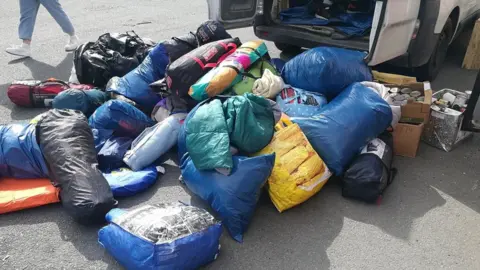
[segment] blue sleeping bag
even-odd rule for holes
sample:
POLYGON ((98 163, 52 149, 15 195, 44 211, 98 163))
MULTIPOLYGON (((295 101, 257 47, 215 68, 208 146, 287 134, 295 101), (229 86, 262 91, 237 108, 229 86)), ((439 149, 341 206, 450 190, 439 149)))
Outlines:
POLYGON ((154 107, 162 98, 152 90, 149 85, 154 82, 164 78, 166 68, 169 63, 169 57, 165 48, 162 44, 158 44, 150 51, 148 55, 139 66, 124 76, 120 78, 117 77, 112 79, 107 85, 106 90, 108 92, 113 92, 122 95, 135 102, 146 112, 150 114, 154 107))
POLYGON ((356 82, 369 81, 373 79, 370 69, 364 61, 366 53, 357 51, 331 47, 317 47, 298 55, 286 63, 282 71, 282 76, 286 83, 301 89, 312 92, 316 92, 326 96, 328 100, 333 99, 349 85, 356 82))
POLYGON ((181 126, 186 115, 187 114, 182 113, 174 114, 168 117, 154 126, 146 129, 133 141, 131 150, 127 152, 123 159, 123 160, 132 170, 137 171, 142 169, 152 164, 164 154, 168 151, 177 143, 178 135, 181 126))
POLYGON ((218 213, 230 234, 236 241, 241 242, 255 211, 257 202, 260 196, 262 188, 270 175, 275 161, 275 154, 248 158, 250 157, 233 156, 233 168, 229 177, 214 170, 200 171, 196 169, 191 158, 186 154, 181 162, 181 171, 184 182, 191 191, 202 199, 208 202, 211 207, 218 213))
POLYGON ((392 111, 389 104, 382 99, 379 94, 370 88, 366 87, 360 83, 355 83, 350 86, 328 104, 324 106, 319 114, 312 117, 299 117, 290 119, 299 125, 313 147, 325 162, 330 170, 337 176, 341 175, 352 160, 366 144, 387 129, 391 122, 392 118, 392 111))
POLYGON ((0 126, 0 177, 27 178, 48 178, 48 170, 43 155, 37 142, 35 126, 30 124, 11 124, 13 125, 0 126))
POLYGON ((168 204, 146 205, 130 211, 119 209, 113 209, 107 214, 106 219, 110 224, 102 228, 98 234, 100 244, 126 269, 134 270, 183 269, 181 270, 197 269, 215 260, 218 254, 220 246, 219 242, 222 232, 221 222, 217 221, 213 216, 203 209, 178 203, 168 204))
POLYGON ((103 173, 112 190, 113 195, 116 197, 123 197, 132 196, 147 189, 152 186, 157 181, 158 173, 155 166, 150 166, 142 170, 135 172, 127 168, 123 168, 112 171, 108 173, 103 173))
POLYGON ((110 100, 99 107, 89 119, 89 124, 93 132, 95 141, 95 145, 97 152, 102 148, 106 141, 114 135, 118 137, 127 137, 134 138, 140 134, 144 129, 154 124, 154 122, 141 111, 125 101, 117 100, 110 100))
POLYGON ((98 161, 100 170, 105 171, 109 171, 117 169, 123 167, 125 167, 125 163, 123 162, 123 158, 129 149, 132 143, 133 139, 128 137, 117 137, 113 136, 107 140, 103 146, 97 154, 98 161))

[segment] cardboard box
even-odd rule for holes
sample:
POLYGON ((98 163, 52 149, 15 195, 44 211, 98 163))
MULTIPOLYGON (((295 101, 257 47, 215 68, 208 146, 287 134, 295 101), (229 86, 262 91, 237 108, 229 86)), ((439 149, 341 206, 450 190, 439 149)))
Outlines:
POLYGON ((410 101, 405 105, 401 107, 401 117, 400 122, 407 123, 428 123, 429 118, 430 114, 430 108, 432 101, 432 93, 431 86, 429 82, 421 82, 423 83, 416 82, 418 83, 402 84, 385 84, 386 87, 393 88, 395 87, 400 89, 405 88, 409 88, 415 91, 420 91, 425 98, 423 102, 414 101, 410 101))
POLYGON ((395 84, 399 85, 406 84, 417 83, 417 81, 415 77, 411 77, 402 75, 386 73, 376 71, 372 71, 373 76, 375 81, 377 81, 381 83, 395 84))
POLYGON ((416 157, 417 152, 420 142, 421 137, 424 127, 425 123, 418 124, 398 123, 393 133, 394 147, 394 152, 396 155, 408 157, 416 157))

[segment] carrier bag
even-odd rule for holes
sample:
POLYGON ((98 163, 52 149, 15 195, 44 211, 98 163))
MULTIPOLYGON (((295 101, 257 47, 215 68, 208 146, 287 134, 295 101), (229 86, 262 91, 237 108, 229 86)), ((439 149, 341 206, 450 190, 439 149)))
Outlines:
POLYGON ((163 45, 159 44, 152 49, 148 55, 139 66, 121 78, 117 77, 113 77, 108 83, 105 91, 119 94, 133 101, 144 111, 149 114, 151 113, 155 104, 161 100, 161 96, 156 93, 150 88, 150 84, 164 77, 166 68, 169 63, 168 53, 167 52, 163 45))
POLYGON ((11 125, 0 126, 0 177, 24 178, 48 178, 49 174, 42 152, 37 142, 36 130, 34 125, 28 124, 13 124, 11 125))
POLYGON ((0 178, 0 214, 22 210, 60 202, 59 197, 59 189, 54 187, 47 178, 34 179, 0 178))
POLYGON ((129 211, 119 209, 115 209, 109 212, 106 218, 110 224, 102 228, 98 234, 100 244, 124 267, 129 270, 184 269, 197 269, 215 260, 219 252, 220 246, 220 237, 222 233, 221 223, 205 210, 199 208, 178 203, 146 205, 129 211))
POLYGON ((291 117, 311 117, 320 113, 322 107, 326 105, 327 101, 326 97, 320 94, 314 92, 310 92, 297 88, 288 85, 276 96, 276 101, 282 112, 291 117))
POLYGON ((393 137, 389 132, 385 132, 378 137, 372 140, 363 148, 361 152, 350 165, 343 176, 342 183, 342 196, 355 199, 370 203, 379 203, 382 198, 383 194, 386 189, 392 182, 396 173, 396 169, 392 168, 393 158, 393 137))
POLYGON ((159 158, 172 148, 173 146, 177 144, 178 134, 186 114, 174 114, 152 127, 147 128, 133 141, 131 150, 126 153, 123 160, 132 170, 137 171, 142 169, 154 163, 159 158))
POLYGON ((93 130, 95 141, 95 145, 98 152, 101 149, 107 140, 114 135, 118 137, 127 137, 134 138, 137 136, 146 128, 153 125, 154 123, 149 117, 129 103, 119 100, 110 100, 99 107, 89 119, 89 125, 93 130))
POLYGON ((37 124, 37 137, 49 169, 50 179, 55 186, 60 188, 60 195, 62 203, 67 213, 80 223, 87 224, 102 222, 106 213, 118 203, 113 199, 113 195, 107 181, 98 168, 98 164, 92 132, 88 124, 87 118, 81 113, 77 111, 52 109, 44 114, 37 124))
POLYGON ((364 61, 366 54, 363 52, 331 47, 319 47, 309 50, 295 57, 286 63, 282 71, 282 76, 286 83, 301 89, 322 94, 330 100, 336 97, 344 89, 351 84, 357 82, 372 81, 373 77, 370 69, 364 61))
POLYGON ((52 107, 56 109, 67 109, 78 110, 85 114, 88 117, 100 106, 108 100, 108 95, 101 91, 97 89, 93 89, 87 91, 79 89, 68 89, 58 94, 53 100, 52 103, 52 107))
POLYGON ((153 185, 157 180, 158 174, 157 170, 155 166, 151 166, 135 172, 127 168, 119 168, 103 174, 111 188, 112 192, 115 197, 126 197, 135 195, 147 189, 153 185))
POLYGON ((355 83, 350 86, 328 104, 323 107, 319 114, 311 117, 302 117, 292 118, 293 122, 298 124, 315 150, 322 158, 333 173, 338 176, 342 175, 344 171, 353 159, 369 141, 375 138, 390 126, 392 118, 392 111, 388 103, 385 102, 376 91, 359 83, 355 83))
POLYGON ((259 40, 243 43, 235 52, 227 57, 215 68, 211 70, 190 87, 189 91, 189 95, 197 101, 201 101, 220 94, 237 83, 241 81, 243 73, 254 63, 263 57, 268 54, 268 49, 264 42, 259 40))
POLYGON ((208 43, 179 58, 168 66, 166 74, 166 84, 172 95, 174 95, 181 99, 185 99, 188 106, 192 108, 191 106, 196 103, 188 100, 193 98, 191 98, 188 93, 190 87, 209 71, 223 61, 226 57, 234 52, 241 44, 239 38, 232 38, 208 43))
POLYGON ((83 84, 74 84, 51 78, 45 81, 33 80, 15 81, 7 88, 7 95, 12 102, 18 106, 25 107, 31 107, 40 108, 51 107, 53 99, 61 92, 68 89, 88 90, 93 88, 92 86, 83 84))
POLYGON ((278 211, 282 212, 304 202, 314 195, 319 192, 332 174, 321 158, 315 151, 297 124, 293 124, 284 114, 281 120, 276 126, 276 131, 270 144, 255 155, 276 153, 275 165, 268 180, 268 191, 271 199, 278 211))
POLYGON ((226 176, 214 170, 209 170, 201 171, 196 169, 190 157, 186 153, 181 161, 181 169, 183 181, 191 191, 209 204, 219 215, 233 239, 239 242, 243 242, 243 236, 253 216, 263 186, 272 172, 275 160, 275 154, 252 157, 233 156, 233 168, 230 175, 226 176))

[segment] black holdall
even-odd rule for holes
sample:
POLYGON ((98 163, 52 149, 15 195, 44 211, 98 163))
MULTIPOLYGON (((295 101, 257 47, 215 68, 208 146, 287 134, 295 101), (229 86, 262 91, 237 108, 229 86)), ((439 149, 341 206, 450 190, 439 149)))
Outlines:
POLYGON ((393 137, 389 132, 385 132, 377 138, 372 140, 363 148, 361 152, 351 164, 344 174, 342 181, 342 196, 359 200, 369 203, 380 203, 386 189, 392 182, 397 172, 396 168, 392 168, 393 158, 393 137))

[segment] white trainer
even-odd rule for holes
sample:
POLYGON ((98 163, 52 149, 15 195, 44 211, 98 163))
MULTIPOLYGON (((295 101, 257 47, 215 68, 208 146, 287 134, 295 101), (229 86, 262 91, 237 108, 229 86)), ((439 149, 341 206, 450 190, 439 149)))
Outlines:
POLYGON ((10 47, 6 49, 6 52, 13 55, 23 57, 30 57, 31 55, 30 45, 28 44, 22 43, 22 45, 13 45, 10 47))
POLYGON ((70 35, 68 42, 65 46, 65 51, 69 52, 73 51, 77 48, 79 44, 79 40, 77 36, 75 35, 71 36, 70 35))

